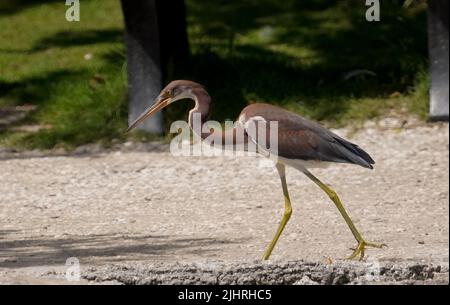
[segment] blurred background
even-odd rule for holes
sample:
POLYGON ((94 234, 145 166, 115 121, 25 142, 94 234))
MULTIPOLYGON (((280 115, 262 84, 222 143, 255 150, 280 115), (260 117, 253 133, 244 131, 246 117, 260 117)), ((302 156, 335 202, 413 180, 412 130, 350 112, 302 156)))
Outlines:
MULTIPOLYGON (((255 0, 228 1, 186 0, 165 8, 165 17, 160 23, 160 40, 163 46, 172 46, 172 52, 161 47, 162 85, 174 79, 190 79, 204 84, 213 98, 214 106, 211 118, 216 120, 235 119, 246 104, 261 102, 275 104, 333 127, 355 124, 387 115, 427 117, 429 106, 429 87, 427 39, 427 1, 409 1, 405 7, 405 0, 381 1, 381 22, 367 22, 365 1, 344 1, 322 0, 297 1, 255 0), (164 28, 172 23, 186 27, 187 37, 174 35, 173 30, 164 28), (186 19, 179 13, 186 9, 186 19)), ((150 140, 156 137, 142 132, 125 136, 128 112, 126 48, 124 42, 124 21, 120 0, 81 0, 81 22, 67 22, 65 18, 67 7, 62 0, 1 0, 0 6, 0 146, 45 149, 61 147, 70 149, 83 144, 97 142, 105 145, 131 137, 141 140, 150 140)), ((180 103, 164 111, 164 127, 166 131, 172 120, 185 119, 190 103, 180 103)))

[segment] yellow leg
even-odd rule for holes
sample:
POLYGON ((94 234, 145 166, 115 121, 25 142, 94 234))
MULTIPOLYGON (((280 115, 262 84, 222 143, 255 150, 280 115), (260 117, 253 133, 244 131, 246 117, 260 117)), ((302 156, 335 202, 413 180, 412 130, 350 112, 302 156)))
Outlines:
POLYGON ((304 171, 304 174, 308 177, 315 183, 324 191, 325 191, 332 201, 333 201, 349 227, 353 235, 357 241, 358 245, 352 254, 348 259, 355 259, 359 254, 361 261, 364 257, 365 253, 365 248, 368 247, 382 248, 386 244, 379 244, 365 241, 355 226, 353 222, 346 211, 336 192, 322 182, 308 171, 304 171))
POLYGON ((281 181, 285 202, 285 211, 280 224, 272 240, 266 250, 263 256, 263 260, 267 260, 270 256, 277 242, 292 214, 292 208, 288 192, 287 183, 286 184, 285 165, 278 163, 276 165, 281 181))

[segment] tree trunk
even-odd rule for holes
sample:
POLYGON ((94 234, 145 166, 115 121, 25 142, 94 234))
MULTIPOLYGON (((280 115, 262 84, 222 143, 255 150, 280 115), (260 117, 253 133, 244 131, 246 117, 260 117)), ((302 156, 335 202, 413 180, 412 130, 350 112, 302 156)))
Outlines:
MULTIPOLYGON (((125 23, 125 39, 127 50, 127 58, 129 93, 129 114, 128 121, 131 122, 145 110, 158 95, 168 77, 167 68, 169 64, 178 65, 184 64, 189 54, 189 48, 186 27, 186 18, 184 0, 173 0, 169 1, 157 0, 121 0, 125 23)), ((161 134, 163 130, 162 113, 158 113, 143 124, 138 128, 157 134, 161 134)))
MULTIPOLYGON (((128 107, 129 111, 128 118, 129 123, 133 121, 147 108, 160 92, 162 85, 162 70, 159 37, 159 32, 156 7, 156 0, 143 0, 139 1, 121 0, 122 8, 125 21, 125 38, 127 57, 128 85, 128 90, 129 102, 128 107)), ((162 114, 158 113, 139 126, 139 128, 156 134, 162 134, 162 114)))

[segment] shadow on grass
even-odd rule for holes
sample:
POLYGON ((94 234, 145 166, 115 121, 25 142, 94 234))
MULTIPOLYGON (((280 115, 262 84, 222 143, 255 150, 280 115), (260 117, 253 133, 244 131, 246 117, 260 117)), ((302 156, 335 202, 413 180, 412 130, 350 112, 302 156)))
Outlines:
POLYGON ((63 69, 36 76, 23 78, 19 81, 7 82, 9 81, 0 81, 0 96, 7 96, 16 102, 16 105, 28 104, 41 105, 49 101, 54 89, 57 88, 59 83, 63 81, 73 82, 74 81, 79 81, 85 78, 88 73, 84 70, 76 71, 64 69, 63 69))
POLYGON ((326 79, 326 75, 316 68, 304 68, 292 66, 288 63, 297 59, 286 56, 282 56, 274 52, 250 46, 245 46, 235 48, 235 57, 224 59, 213 53, 202 53, 194 55, 191 59, 194 67, 189 78, 196 80, 205 85, 213 98, 212 117, 220 121, 237 118, 240 110, 249 103, 258 102, 265 102, 285 106, 289 104, 296 103, 303 107, 307 114, 318 119, 335 119, 346 110, 349 95, 363 95, 367 97, 376 97, 379 93, 372 89, 377 80, 368 79, 354 82, 344 82, 340 73, 335 79, 326 79))
POLYGON ((106 43, 112 43, 116 42, 119 43, 123 41, 123 31, 118 29, 108 29, 98 30, 92 29, 90 30, 83 30, 61 31, 43 38, 36 42, 31 49, 24 49, 4 48, 0 49, 0 53, 11 54, 17 53, 24 54, 43 51, 52 48, 68 48, 76 46, 82 46, 106 43))
MULTIPOLYGON (((214 100, 213 118, 220 120, 237 118, 238 113, 248 102, 261 101, 280 105, 302 113, 315 119, 337 121, 350 109, 349 104, 351 99, 376 98, 386 98, 394 92, 407 93, 413 84, 417 74, 426 64, 427 51, 426 32, 426 14, 424 9, 414 12, 408 11, 402 8, 403 1, 393 1, 382 5, 382 22, 370 23, 365 20, 365 5, 360 1, 286 1, 282 2, 267 0, 262 2, 249 0, 237 2, 221 1, 213 3, 201 0, 187 0, 193 55, 189 64, 174 71, 172 78, 190 78, 206 85, 214 100), (375 76, 361 75, 345 81, 343 77, 352 71, 362 69, 372 71, 375 76), (301 54, 306 48, 308 56, 301 54)), ((177 110, 168 110, 169 118, 178 118, 182 116, 177 110)), ((181 111, 185 112, 189 106, 183 107, 181 111)))

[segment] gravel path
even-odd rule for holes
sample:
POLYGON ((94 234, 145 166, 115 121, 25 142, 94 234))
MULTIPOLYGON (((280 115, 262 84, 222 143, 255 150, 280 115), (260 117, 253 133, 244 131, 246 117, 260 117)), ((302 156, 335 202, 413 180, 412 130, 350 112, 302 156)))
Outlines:
MULTIPOLYGON (((242 264, 252 264, 259 258, 274 232, 283 212, 283 200, 278 176, 274 168, 258 166, 259 160, 249 157, 232 158, 224 157, 175 157, 166 152, 164 145, 127 143, 114 152, 82 147, 69 156, 60 151, 16 153, 0 149, 0 283, 49 283, 61 281, 67 257, 78 257, 85 281, 111 278, 119 282, 128 282, 110 272, 128 267, 131 273, 142 269, 142 276, 153 270, 179 264, 207 264, 206 271, 221 263, 233 268, 242 264)), ((444 281, 448 282, 449 218, 449 124, 435 123, 406 128, 382 128, 375 126, 358 133, 350 138, 372 154, 377 163, 375 170, 371 171, 355 166, 340 165, 312 171, 337 191, 357 226, 368 240, 387 243, 388 249, 370 249, 367 254, 367 261, 383 264, 403 264, 410 262, 431 268, 444 268, 444 281)), ((331 201, 301 173, 291 169, 287 173, 294 213, 271 259, 283 267, 286 261, 295 261, 294 266, 310 266, 310 262, 319 263, 319 268, 333 264, 342 271, 352 267, 340 261, 350 254, 355 243, 351 234, 331 201)), ((360 281, 350 277, 344 281, 360 281)), ((345 130, 337 130, 340 134, 345 135, 345 130)), ((365 263, 356 268, 365 268, 365 263)))

